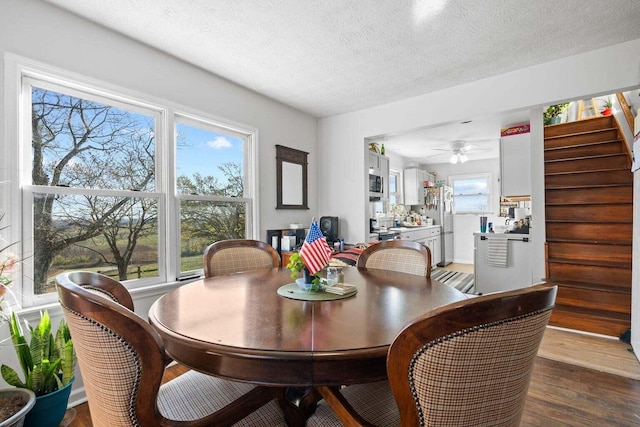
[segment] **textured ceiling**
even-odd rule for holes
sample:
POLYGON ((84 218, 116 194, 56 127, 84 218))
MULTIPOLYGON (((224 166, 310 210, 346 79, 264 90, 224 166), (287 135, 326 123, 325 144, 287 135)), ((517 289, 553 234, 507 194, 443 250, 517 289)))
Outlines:
MULTIPOLYGON (((45 0, 51 3, 156 48, 243 86, 318 117, 326 117, 396 101, 598 48, 640 38, 640 0, 458 0, 108 0, 45 0)), ((387 151, 419 163, 447 162, 451 153, 446 150, 452 140, 470 140, 478 148, 467 156, 472 160, 497 157, 500 128, 529 121, 528 113, 511 112, 497 116, 479 118, 468 124, 453 124, 380 137, 377 141, 386 143, 387 151)))
POLYGON ((204 0, 46 0, 51 3, 175 56, 234 82, 318 117, 340 114, 403 99, 640 37, 640 0, 534 0, 204 0))

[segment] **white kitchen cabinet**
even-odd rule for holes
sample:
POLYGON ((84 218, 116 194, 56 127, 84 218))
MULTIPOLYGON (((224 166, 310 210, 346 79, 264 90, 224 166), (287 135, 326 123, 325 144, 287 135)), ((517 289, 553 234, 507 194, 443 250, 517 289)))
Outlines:
POLYGON ((442 261, 441 244, 441 237, 440 227, 428 228, 429 235, 423 243, 430 249, 431 255, 431 264, 433 268, 442 261))
POLYGON ((434 182, 434 176, 425 171, 415 168, 408 168, 403 171, 404 189, 404 205, 424 205, 424 188, 423 181, 430 181, 434 182))
POLYGON ((388 201, 389 197, 389 166, 390 162, 389 158, 373 151, 369 151, 369 166, 370 170, 372 170, 374 174, 381 176, 383 179, 383 195, 380 201, 388 201))
POLYGON ((441 233, 440 226, 433 226, 429 227, 418 228, 411 230, 405 230, 401 231, 400 238, 403 240, 410 240, 425 245, 430 249, 431 255, 431 264, 434 268, 441 260, 442 255, 441 252, 441 233))
POLYGON ((431 234, 429 247, 431 251, 432 257, 432 266, 434 267, 441 263, 443 259, 442 258, 443 256, 441 248, 442 240, 441 242, 442 236, 440 227, 430 229, 431 234))
POLYGON ((475 292, 484 294, 488 293, 511 290, 526 287, 532 285, 532 267, 531 262, 532 244, 528 235, 522 234, 478 233, 474 233, 474 240, 475 244, 474 255, 475 292), (487 260, 489 239, 507 239, 507 267, 501 267, 490 265, 487 260))
POLYGON ((511 196, 527 196, 531 195, 531 170, 530 133, 528 132, 503 136, 500 141, 501 187, 501 195, 506 197, 511 196))

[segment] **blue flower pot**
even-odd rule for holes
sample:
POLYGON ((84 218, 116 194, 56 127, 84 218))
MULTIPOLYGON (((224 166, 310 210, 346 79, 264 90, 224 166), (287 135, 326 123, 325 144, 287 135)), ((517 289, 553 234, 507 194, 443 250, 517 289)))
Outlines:
POLYGON ((56 391, 36 398, 36 402, 34 406, 25 418, 24 427, 58 427, 64 417, 73 383, 75 379, 74 377, 66 386, 56 391))

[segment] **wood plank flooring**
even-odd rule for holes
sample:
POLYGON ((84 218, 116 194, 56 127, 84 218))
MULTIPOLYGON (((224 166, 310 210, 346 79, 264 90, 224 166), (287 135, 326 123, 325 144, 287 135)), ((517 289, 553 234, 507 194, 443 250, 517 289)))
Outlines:
MULTIPOLYGON (((568 342, 566 334, 576 334, 573 332, 548 328, 535 364, 521 426, 526 427, 570 426, 640 426, 640 380, 632 378, 640 369, 640 364, 633 354, 627 351, 628 345, 612 339, 582 335, 578 337, 570 335, 572 345, 562 344, 563 340, 568 342), (591 360, 590 367, 576 365, 570 362, 585 364, 584 360, 591 360), (605 370, 619 373, 613 375, 605 370)), ((70 427, 92 427, 87 403, 75 406, 76 416, 70 427)), ((176 365, 169 368, 165 374, 165 382, 186 371, 182 366, 176 365)))

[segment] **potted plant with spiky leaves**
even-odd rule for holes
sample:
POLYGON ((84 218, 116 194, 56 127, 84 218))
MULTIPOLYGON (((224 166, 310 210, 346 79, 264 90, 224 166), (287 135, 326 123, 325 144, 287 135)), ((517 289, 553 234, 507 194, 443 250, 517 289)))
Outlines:
POLYGON ((37 327, 33 328, 25 322, 30 332, 30 342, 28 343, 22 331, 16 313, 12 313, 9 325, 12 340, 24 377, 23 381, 16 371, 8 365, 2 364, 0 370, 3 378, 7 383, 16 387, 30 389, 36 394, 36 403, 25 419, 25 427, 35 427, 58 426, 65 413, 74 377, 74 371, 76 360, 75 353, 67 324, 62 319, 54 338, 49 313, 45 310, 42 314, 37 327), (53 399, 59 403, 52 403, 53 399))
POLYGON ((606 97, 603 101, 603 109, 601 112, 602 116, 608 116, 612 115, 613 111, 612 109, 613 105, 611 99, 611 97, 606 97))

